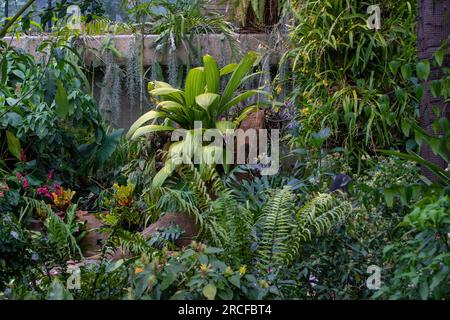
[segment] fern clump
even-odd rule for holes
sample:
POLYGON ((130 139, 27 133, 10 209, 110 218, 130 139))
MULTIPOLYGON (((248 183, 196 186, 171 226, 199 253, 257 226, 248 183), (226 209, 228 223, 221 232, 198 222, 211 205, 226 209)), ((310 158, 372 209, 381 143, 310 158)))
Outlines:
POLYGON ((296 196, 288 186, 282 189, 273 190, 269 200, 265 207, 261 218, 262 222, 258 239, 257 252, 257 260, 262 270, 272 270, 291 263, 298 257, 302 243, 308 242, 317 237, 330 233, 334 227, 341 222, 352 210, 351 203, 336 197, 330 194, 319 194, 315 197, 303 207, 296 212, 295 205, 296 196))

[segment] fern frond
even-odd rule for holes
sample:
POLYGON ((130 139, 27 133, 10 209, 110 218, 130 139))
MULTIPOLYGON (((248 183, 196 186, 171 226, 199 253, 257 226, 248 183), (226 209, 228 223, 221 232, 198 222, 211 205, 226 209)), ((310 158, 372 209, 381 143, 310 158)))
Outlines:
POLYGON ((263 222, 261 235, 259 240, 257 258, 259 264, 266 270, 272 266, 282 264, 285 260, 285 253, 289 250, 291 234, 295 227, 292 215, 295 202, 295 196, 288 186, 282 189, 273 191, 269 201, 263 210, 263 222))

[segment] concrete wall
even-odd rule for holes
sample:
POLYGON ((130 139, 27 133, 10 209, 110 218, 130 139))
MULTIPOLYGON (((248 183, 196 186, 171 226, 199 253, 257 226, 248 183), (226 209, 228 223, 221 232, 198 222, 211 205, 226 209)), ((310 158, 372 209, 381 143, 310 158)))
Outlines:
MULTIPOLYGON (((104 65, 99 54, 102 45, 106 39, 106 36, 89 36, 87 37, 82 37, 78 40, 86 49, 83 58, 86 65, 95 67, 94 88, 94 95, 97 101, 100 101, 100 96, 104 65)), ((224 40, 222 35, 215 34, 196 37, 192 43, 199 46, 203 49, 203 53, 207 53, 212 55, 219 61, 225 61, 226 63, 237 62, 240 57, 234 57, 229 45, 224 40)), ((140 106, 131 104, 127 95, 125 81, 122 81, 122 92, 120 100, 120 114, 115 117, 119 120, 114 124, 119 127, 128 128, 141 114, 140 106)), ((241 51, 254 50, 264 53, 270 50, 268 43, 268 36, 265 34, 236 34, 237 46, 241 51)), ((39 57, 39 53, 36 52, 36 48, 41 44, 44 39, 48 39, 48 35, 41 36, 22 36, 19 40, 15 38, 6 38, 13 46, 21 48, 39 57)), ((124 57, 120 59, 116 59, 116 63, 124 70, 127 62, 127 56, 133 40, 133 35, 116 35, 110 37, 114 46, 124 57)), ((145 35, 144 50, 144 63, 146 67, 151 66, 154 58, 154 43, 158 36, 156 35, 145 35)), ((186 61, 186 52, 182 49, 177 50, 177 56, 181 64, 186 61)), ((161 54, 158 59, 161 65, 167 65, 167 54, 161 54)), ((273 65, 277 63, 277 58, 274 54, 271 61, 273 65)))

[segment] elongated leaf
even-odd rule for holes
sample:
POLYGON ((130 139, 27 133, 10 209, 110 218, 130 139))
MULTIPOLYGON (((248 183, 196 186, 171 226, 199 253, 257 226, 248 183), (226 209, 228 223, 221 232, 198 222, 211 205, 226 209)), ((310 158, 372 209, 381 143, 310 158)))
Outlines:
POLYGON ((242 60, 241 62, 233 73, 222 95, 221 104, 225 104, 229 102, 235 92, 239 87, 243 78, 252 68, 255 62, 258 58, 258 55, 254 52, 250 51, 242 60))
POLYGON ((61 118, 63 119, 68 115, 69 111, 69 104, 66 90, 63 85, 61 81, 58 79, 56 81, 57 89, 55 97, 56 111, 57 115, 61 118))
POLYGON ((249 90, 237 96, 224 105, 219 112, 223 113, 230 109, 230 108, 247 99, 257 94, 262 94, 268 96, 269 94, 268 92, 261 90, 249 90))
POLYGON ((194 103, 197 96, 205 92, 205 87, 206 83, 205 76, 205 72, 200 68, 195 68, 190 70, 186 79, 185 91, 186 103, 187 106, 192 106, 194 103))
POLYGON ((238 65, 239 64, 234 63, 232 64, 230 64, 224 67, 220 70, 220 75, 221 77, 231 73, 235 71, 237 69, 238 65))
POLYGON ((154 125, 149 125, 140 128, 136 130, 131 139, 133 140, 146 134, 154 132, 167 131, 171 131, 175 130, 175 128, 170 126, 154 125))
POLYGON ((205 55, 203 59, 204 63, 204 71, 206 79, 207 91, 213 93, 219 93, 220 87, 220 73, 218 65, 216 61, 213 57, 209 55, 205 55))
POLYGON ((166 161, 165 165, 154 177, 152 183, 152 187, 155 188, 161 187, 169 176, 174 172, 179 165, 173 162, 169 159, 170 160, 166 161))
POLYGON ((178 89, 172 88, 157 88, 151 91, 150 90, 150 94, 154 96, 161 96, 163 99, 177 102, 183 105, 185 101, 184 92, 178 89))
POLYGON ((19 140, 12 132, 8 131, 6 131, 7 142, 7 146, 9 151, 13 156, 19 160, 21 159, 21 145, 19 140))
POLYGON ((153 110, 149 112, 148 112, 140 117, 136 122, 132 125, 127 134, 127 138, 130 138, 136 131, 140 127, 145 123, 148 121, 155 119, 156 119, 162 116, 162 113, 153 110))

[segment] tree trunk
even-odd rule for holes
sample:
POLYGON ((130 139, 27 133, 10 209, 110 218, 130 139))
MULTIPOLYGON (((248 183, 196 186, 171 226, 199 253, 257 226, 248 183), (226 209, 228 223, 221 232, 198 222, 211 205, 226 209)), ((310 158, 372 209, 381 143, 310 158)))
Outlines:
MULTIPOLYGON (((433 53, 440 47, 442 43, 450 34, 450 0, 418 0, 417 48, 419 59, 428 59, 432 61, 433 53)), ((450 120, 450 109, 448 104, 441 98, 433 98, 428 84, 433 80, 441 78, 441 67, 434 67, 432 63, 431 73, 429 79, 424 82, 425 92, 420 107, 420 124, 427 132, 434 134, 432 127, 435 118, 433 108, 438 107, 441 111, 441 117, 446 117, 450 120)), ((422 145, 421 154, 425 159, 444 168, 448 165, 443 159, 433 153, 428 145, 422 145)), ((434 181, 436 180, 433 174, 423 167, 422 171, 424 175, 434 181)), ((447 50, 444 60, 444 66, 450 66, 450 50, 447 50)))

